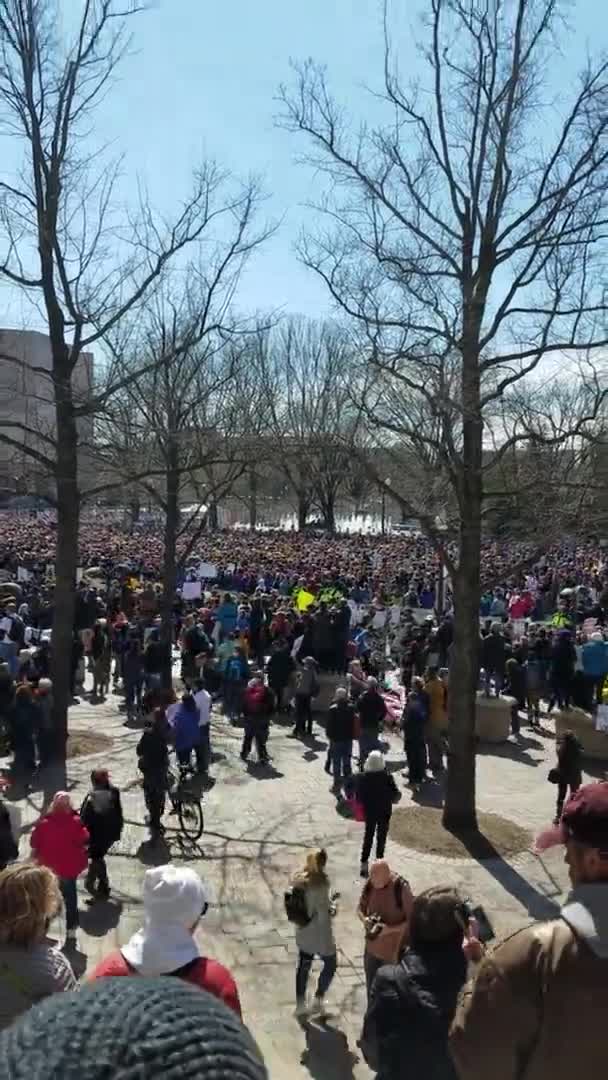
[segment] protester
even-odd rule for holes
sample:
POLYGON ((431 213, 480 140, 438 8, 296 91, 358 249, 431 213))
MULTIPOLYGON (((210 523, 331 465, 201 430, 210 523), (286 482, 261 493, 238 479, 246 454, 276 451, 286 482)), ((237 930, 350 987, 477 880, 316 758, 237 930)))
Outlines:
POLYGON ((106 619, 98 619, 93 628, 93 634, 89 651, 93 661, 93 682, 92 699, 104 701, 108 691, 110 678, 111 664, 111 644, 108 632, 106 619))
POLYGON ((156 708, 136 747, 138 766, 143 776, 143 787, 144 797, 149 816, 149 828, 154 839, 164 832, 162 824, 162 816, 164 812, 167 787, 167 778, 169 763, 169 754, 167 740, 168 728, 163 709, 156 708))
POLYGON ((559 823, 569 787, 571 796, 579 789, 582 783, 582 746, 573 732, 568 730, 564 732, 558 742, 556 767, 549 772, 549 779, 558 786, 556 813, 554 824, 559 823))
POLYGON ((146 977, 163 975, 176 976, 191 984, 212 994, 221 1000, 240 1016, 241 1012, 236 984, 230 972, 220 963, 202 955, 194 936, 202 917, 206 914, 209 904, 209 890, 194 869, 169 865, 149 869, 145 874, 143 890, 144 924, 125 945, 110 954, 97 965, 89 975, 90 981, 106 977, 137 975, 146 977))
POLYGON ((284 640, 279 640, 274 643, 272 652, 269 658, 267 666, 268 684, 275 697, 276 709, 279 714, 287 709, 288 703, 283 697, 288 693, 295 667, 295 663, 291 655, 288 642, 284 640))
POLYGON ((79 923, 77 899, 76 880, 88 865, 87 850, 89 834, 72 805, 69 793, 61 791, 55 794, 47 813, 40 818, 34 827, 30 840, 32 851, 38 863, 53 870, 59 879, 59 885, 65 906, 66 932, 66 946, 74 947, 79 923))
POLYGON ((591 709, 602 703, 602 691, 608 670, 608 646, 601 631, 596 631, 591 634, 590 640, 583 645, 582 652, 582 660, 585 683, 585 695, 587 708, 591 709))
POLYGON ((17 782, 27 786, 36 767, 35 737, 39 731, 40 723, 40 710, 34 696, 32 688, 28 683, 16 685, 13 704, 7 711, 7 724, 10 742, 14 757, 13 769, 17 782))
POLYGON ((91 789, 86 796, 80 811, 81 819, 89 834, 89 866, 85 881, 85 889, 99 900, 107 900, 111 894, 105 857, 113 844, 119 840, 123 829, 123 817, 120 793, 117 787, 111 784, 108 771, 102 768, 93 770, 91 774, 91 789))
POLYGON ((376 842, 376 860, 383 860, 393 806, 400 798, 400 793, 391 774, 386 769, 384 758, 380 750, 373 750, 367 757, 363 774, 357 778, 356 794, 363 807, 365 816, 365 829, 361 855, 360 875, 366 879, 368 875, 368 862, 375 836, 376 842))
POLYGON ((378 738, 381 725, 386 715, 386 704, 378 689, 378 680, 370 675, 367 679, 366 689, 359 699, 357 706, 360 723, 360 733, 359 738, 360 756, 359 763, 362 770, 370 752, 379 748, 378 738))
POLYGON ((424 691, 427 695, 429 710, 425 733, 429 767, 434 776, 438 776, 443 772, 444 766, 443 757, 445 749, 444 744, 444 738, 448 727, 447 704, 447 687, 435 668, 429 668, 424 686, 424 691))
POLYGON ((355 733, 355 709, 348 701, 348 691, 343 687, 338 687, 335 692, 334 701, 328 712, 326 727, 326 733, 329 743, 329 752, 331 760, 334 781, 332 789, 336 792, 340 792, 344 781, 351 775, 351 768, 352 746, 355 733))
POLYGON ((337 969, 336 945, 333 931, 332 920, 335 913, 335 906, 331 898, 329 879, 326 872, 327 854, 323 848, 307 853, 304 867, 293 877, 293 887, 303 891, 307 923, 296 928, 296 942, 298 949, 298 965, 296 973, 296 1016, 303 1018, 310 1013, 322 1017, 327 1014, 325 998, 337 969), (319 956, 323 964, 319 977, 312 1007, 308 1007, 306 995, 310 972, 315 955, 319 956))
POLYGON ((406 943, 413 900, 410 884, 392 870, 383 858, 372 863, 369 879, 362 890, 358 908, 358 915, 365 929, 364 967, 368 999, 377 970, 383 965, 397 962, 406 943))
MULTIPOLYGON (((372 1051, 382 1080, 399 1080, 408 1075, 433 1080, 458 1080, 448 1049, 449 1029, 467 973, 467 962, 464 949, 467 914, 461 899, 453 889, 439 886, 419 894, 413 902, 409 924, 409 944, 398 964, 380 967, 375 976, 364 1024, 362 1046, 367 1057, 372 1051)), ((508 1037, 508 1029, 503 1016, 496 1014, 496 1026, 503 1024, 508 1037)), ((483 1080, 499 1075, 494 1068, 488 1067, 483 1080)))
POLYGON ((269 1080, 260 1053, 238 1016, 208 992, 194 992, 181 979, 161 978, 99 979, 75 994, 58 995, 36 1007, 0 1037, 3 1080, 122 1080, 136 1076, 142 1080, 249 1080, 269 1080))
POLYGON ((267 751, 270 717, 274 708, 274 701, 271 693, 265 685, 261 677, 255 676, 250 681, 243 695, 242 705, 245 718, 244 733, 240 756, 243 761, 247 762, 254 741, 258 758, 258 764, 268 764, 270 759, 267 751))
POLYGON ((312 702, 319 692, 319 683, 316 671, 316 663, 313 657, 309 656, 303 658, 302 667, 298 672, 295 695, 295 724, 294 733, 297 737, 312 736, 313 719, 312 714, 312 702))
POLYGON ((404 748, 407 760, 409 784, 416 792, 426 780, 427 754, 425 739, 425 733, 428 729, 429 700, 422 679, 417 676, 412 679, 412 687, 403 714, 401 723, 404 739, 404 748))
POLYGON ((564 843, 572 890, 557 919, 525 927, 498 946, 482 961, 474 982, 460 1004, 451 1034, 451 1050, 460 1080, 520 1080, 524 1067, 526 1080, 571 1080, 573 1075, 602 1076, 605 1068, 605 1019, 608 1002, 608 782, 581 786, 564 807, 560 825, 538 838, 539 851, 554 843, 564 843))
MULTIPOLYGON (((19 1016, 48 995, 71 990, 76 987, 76 980, 69 962, 60 950, 52 946, 46 939, 49 924, 61 907, 61 896, 56 877, 48 868, 28 863, 21 863, 2 870, 0 879, 0 1028, 6 1028, 19 1016)), ((5 1071, 3 1061, 0 1072, 5 1071)))
POLYGON ((226 662, 224 670, 223 691, 224 713, 233 722, 238 720, 242 712, 242 699, 247 683, 249 672, 248 665, 241 646, 237 644, 233 647, 232 654, 226 662))
POLYGON ((132 719, 141 713, 142 701, 142 693, 144 681, 144 661, 139 637, 135 633, 129 637, 122 661, 123 680, 125 693, 125 702, 128 719, 132 719))
POLYGON ((203 679, 199 678, 196 682, 196 691, 193 695, 199 715, 199 722, 200 740, 195 750, 197 758, 197 767, 200 774, 207 776, 211 762, 211 747, 210 736, 212 701, 211 695, 205 687, 203 679))
POLYGON ((171 726, 176 754, 179 765, 183 767, 190 767, 193 750, 199 761, 200 755, 201 731, 199 723, 200 717, 196 702, 191 692, 188 691, 182 695, 181 701, 169 721, 171 726))

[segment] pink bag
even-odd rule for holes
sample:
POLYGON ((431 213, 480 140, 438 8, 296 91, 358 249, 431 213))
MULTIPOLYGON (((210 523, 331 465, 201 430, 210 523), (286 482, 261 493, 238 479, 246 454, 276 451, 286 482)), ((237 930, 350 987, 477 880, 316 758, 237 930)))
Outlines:
POLYGON ((351 811, 354 820, 361 823, 365 822, 365 816, 363 804, 354 796, 350 796, 346 801, 351 811))

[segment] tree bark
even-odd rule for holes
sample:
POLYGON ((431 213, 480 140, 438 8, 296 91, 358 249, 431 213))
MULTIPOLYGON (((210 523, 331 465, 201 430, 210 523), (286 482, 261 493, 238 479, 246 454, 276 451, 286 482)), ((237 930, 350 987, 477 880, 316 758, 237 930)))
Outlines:
POLYGON ((216 502, 212 501, 209 506, 207 513, 207 527, 209 531, 214 531, 218 529, 218 506, 216 502))
POLYGON ((251 529, 255 529, 257 525, 258 515, 258 476, 255 469, 249 470, 249 524, 251 529))
POLYGON ((72 648, 75 608, 75 584, 78 555, 79 506, 77 448, 78 443, 77 428, 72 405, 70 380, 68 375, 62 387, 56 384, 57 447, 56 489, 57 497, 57 522, 55 584, 52 636, 53 725, 55 737, 55 754, 58 783, 61 779, 59 772, 65 777, 65 764, 68 729, 68 709, 71 699, 71 678, 72 648))
POLYGON ((298 507, 297 511, 298 521, 298 531, 302 531, 306 528, 307 519, 310 508, 310 501, 305 494, 299 493, 298 496, 298 507))
POLYGON ((162 685, 164 689, 171 689, 173 683, 172 660, 173 636, 173 605, 176 587, 176 561, 179 502, 178 494, 179 486, 178 451, 176 446, 169 446, 167 455, 168 465, 166 476, 166 495, 163 570, 163 588, 160 605, 161 625, 160 635, 163 651, 162 685))

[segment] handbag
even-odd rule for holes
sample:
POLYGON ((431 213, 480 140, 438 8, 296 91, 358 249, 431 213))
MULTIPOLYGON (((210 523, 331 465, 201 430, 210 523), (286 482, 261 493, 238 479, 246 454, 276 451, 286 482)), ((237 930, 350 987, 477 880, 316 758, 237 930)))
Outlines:
POLYGON ((559 784, 561 780, 561 776, 557 768, 552 768, 548 774, 548 781, 552 784, 559 784))

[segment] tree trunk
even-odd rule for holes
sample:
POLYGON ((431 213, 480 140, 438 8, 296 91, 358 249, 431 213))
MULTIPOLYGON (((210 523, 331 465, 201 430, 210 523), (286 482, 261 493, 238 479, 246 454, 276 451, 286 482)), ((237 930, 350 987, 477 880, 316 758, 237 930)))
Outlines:
POLYGON ((163 570, 163 588, 160 605, 161 625, 161 640, 163 647, 162 687, 171 690, 173 682, 172 661, 173 635, 173 605, 176 587, 176 558, 179 503, 178 493, 179 485, 178 451, 175 447, 168 450, 169 466, 166 475, 166 495, 163 570))
POLYGON ((476 697, 479 667, 479 619, 482 487, 482 437, 483 427, 480 411, 480 390, 478 352, 473 348, 463 349, 462 368, 463 438, 459 507, 460 523, 458 568, 453 581, 454 597, 454 644, 450 672, 448 701, 449 721, 449 741, 448 772, 443 819, 444 825, 451 829, 475 829, 477 824, 476 814, 475 737, 476 697))
POLYGON ((335 509, 335 499, 333 494, 326 494, 321 501, 321 506, 323 513, 325 527, 332 535, 336 532, 335 509))
POLYGON ((305 529, 308 515, 310 508, 310 501, 305 493, 298 493, 298 507, 297 511, 298 521, 298 531, 302 531, 305 529))
POLYGON ((207 516, 207 527, 209 531, 216 531, 218 528, 218 507, 216 502, 212 501, 208 507, 207 516))
POLYGON ((258 503, 257 499, 258 491, 258 476, 254 468, 249 471, 249 524, 251 529, 255 529, 257 525, 258 513, 258 503))
POLYGON ((66 746, 68 730, 68 709, 71 699, 71 672, 75 606, 75 583, 78 560, 79 499, 77 469, 77 428, 71 400, 71 389, 64 392, 56 391, 57 441, 56 473, 57 517, 55 587, 52 632, 53 724, 55 736, 55 754, 57 771, 57 783, 65 781, 66 746))

